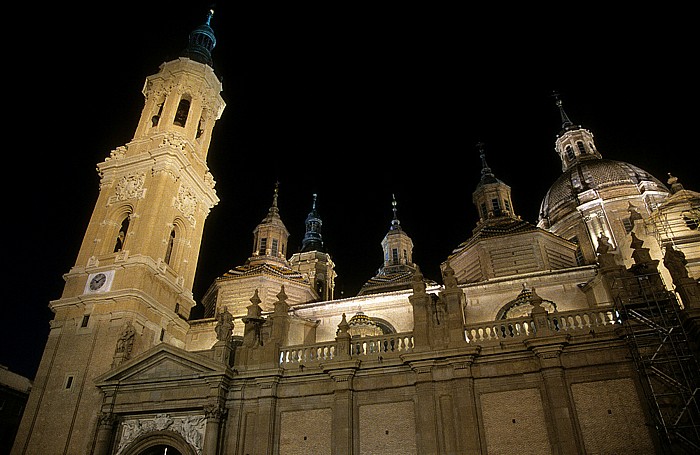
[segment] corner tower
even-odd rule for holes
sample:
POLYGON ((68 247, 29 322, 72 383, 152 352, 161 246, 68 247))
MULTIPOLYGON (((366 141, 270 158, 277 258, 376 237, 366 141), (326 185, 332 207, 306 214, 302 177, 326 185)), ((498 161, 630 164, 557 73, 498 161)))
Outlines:
POLYGON ((222 85, 212 67, 211 52, 216 42, 210 25, 211 11, 204 24, 194 30, 181 57, 162 64, 156 74, 147 77, 143 90, 145 103, 132 140, 114 150, 97 168, 100 177, 99 194, 74 266, 64 275, 65 286, 61 297, 48 305, 54 314, 48 340, 15 444, 15 453, 51 453, 57 447, 64 447, 64 453, 90 453, 102 399, 92 380, 132 357, 162 342, 184 348, 190 310, 194 305, 192 289, 205 221, 211 208, 219 202, 206 161, 212 130, 226 106, 221 96, 222 85))

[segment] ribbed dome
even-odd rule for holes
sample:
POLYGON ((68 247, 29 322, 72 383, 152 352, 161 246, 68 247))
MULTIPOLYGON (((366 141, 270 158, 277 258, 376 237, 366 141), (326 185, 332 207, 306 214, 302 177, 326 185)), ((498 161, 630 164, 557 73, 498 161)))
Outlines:
POLYGON ((576 201, 579 194, 592 189, 597 190, 608 188, 630 186, 631 194, 639 194, 638 183, 647 181, 654 184, 662 191, 669 191, 662 182, 647 172, 634 165, 624 162, 606 159, 591 159, 581 161, 576 165, 568 169, 555 181, 546 194, 541 204, 539 218, 543 219, 548 218, 553 211, 563 204, 576 201))

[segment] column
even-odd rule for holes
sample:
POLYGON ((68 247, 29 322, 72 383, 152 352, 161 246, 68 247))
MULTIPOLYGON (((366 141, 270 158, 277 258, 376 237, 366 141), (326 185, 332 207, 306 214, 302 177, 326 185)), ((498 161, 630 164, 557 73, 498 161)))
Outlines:
POLYGON ((113 435, 114 425, 116 421, 116 417, 111 413, 101 413, 98 419, 98 426, 93 455, 108 455, 113 435))
POLYGON ((225 416, 226 410, 217 405, 213 405, 205 407, 206 424, 205 431, 205 435, 202 454, 205 455, 216 455, 218 447, 219 435, 221 424, 221 419, 225 416))

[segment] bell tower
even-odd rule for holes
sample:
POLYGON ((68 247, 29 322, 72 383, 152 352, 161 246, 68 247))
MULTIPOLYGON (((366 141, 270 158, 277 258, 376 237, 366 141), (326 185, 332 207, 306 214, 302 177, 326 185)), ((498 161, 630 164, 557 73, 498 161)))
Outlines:
POLYGON ((12 453, 53 453, 56 447, 65 447, 64 453, 90 453, 102 400, 91 380, 160 342, 184 347, 190 311, 194 305, 192 290, 205 221, 211 208, 218 203, 214 180, 206 161, 213 128, 226 106, 221 96, 222 84, 212 68, 211 52, 217 42, 210 24, 212 11, 203 24, 191 32, 188 45, 179 58, 162 64, 157 73, 147 77, 143 90, 145 103, 132 140, 112 151, 97 167, 100 178, 98 197, 74 266, 64 275, 65 286, 61 297, 48 304, 54 314, 47 343, 12 453))

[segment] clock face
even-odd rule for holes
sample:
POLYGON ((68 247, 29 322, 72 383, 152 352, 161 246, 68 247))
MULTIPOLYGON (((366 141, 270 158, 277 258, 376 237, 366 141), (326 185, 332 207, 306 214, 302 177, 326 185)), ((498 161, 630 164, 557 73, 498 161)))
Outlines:
POLYGON ((96 272, 89 275, 83 292, 86 294, 95 293, 101 293, 110 291, 114 274, 114 270, 108 270, 101 272, 96 272))
POLYGON ((93 277, 89 284, 90 289, 94 291, 100 289, 105 283, 107 278, 105 274, 103 273, 99 273, 93 277))

